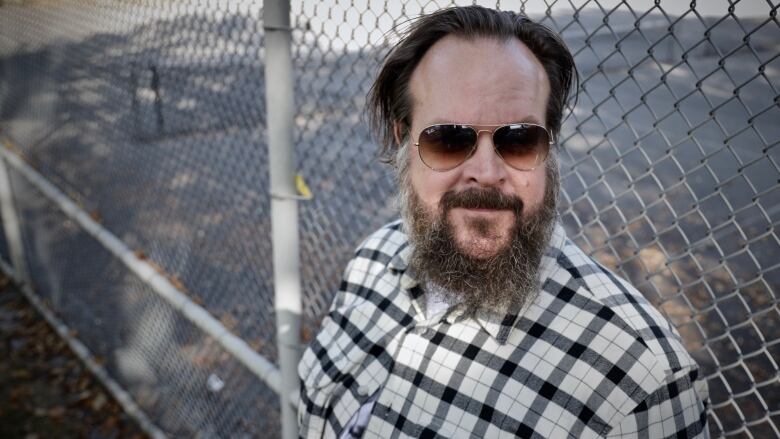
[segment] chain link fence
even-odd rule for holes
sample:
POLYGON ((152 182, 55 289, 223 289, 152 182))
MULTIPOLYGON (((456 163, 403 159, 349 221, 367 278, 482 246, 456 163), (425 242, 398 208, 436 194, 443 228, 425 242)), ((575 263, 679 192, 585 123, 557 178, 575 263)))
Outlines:
MULTIPOLYGON (((780 27, 777 0, 691 2, 591 0, 547 1, 483 1, 485 6, 524 11, 560 33, 574 54, 581 74, 579 99, 561 133, 562 221, 569 234, 583 249, 631 281, 673 322, 702 369, 710 390, 709 426, 713 436, 780 437, 780 308, 780 241, 775 226, 780 224, 780 27)), ((266 132, 265 104, 263 7, 260 2, 106 1, 0 1, 0 135, 9 147, 156 271, 264 358, 276 363, 266 132)), ((9 170, 33 290, 75 333, 157 426, 171 436, 254 437, 280 432, 278 395, 223 346, 182 315, 16 169, 9 170)), ((364 98, 383 57, 403 26, 420 14, 453 4, 448 1, 333 0, 312 2, 291 2, 296 109, 295 151, 297 167, 315 196, 300 205, 301 263, 304 298, 304 340, 311 337, 339 282, 340 274, 360 239, 395 216, 393 175, 377 160, 377 147, 363 118, 364 98)), ((0 233, 0 256, 10 262, 7 237, 0 233)))

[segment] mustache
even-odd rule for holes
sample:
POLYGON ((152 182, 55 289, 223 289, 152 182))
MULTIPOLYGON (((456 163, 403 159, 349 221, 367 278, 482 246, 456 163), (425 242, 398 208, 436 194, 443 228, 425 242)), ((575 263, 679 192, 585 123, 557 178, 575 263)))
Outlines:
POLYGON ((523 201, 518 197, 506 194, 495 188, 470 188, 460 192, 448 191, 443 194, 440 200, 440 205, 443 212, 448 212, 450 209, 458 207, 462 208, 481 209, 512 210, 518 217, 522 212, 524 205, 523 201))

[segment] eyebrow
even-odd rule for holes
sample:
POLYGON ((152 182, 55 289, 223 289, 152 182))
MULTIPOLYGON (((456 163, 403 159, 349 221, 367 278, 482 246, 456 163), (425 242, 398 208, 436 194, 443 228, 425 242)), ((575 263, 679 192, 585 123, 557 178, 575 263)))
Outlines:
POLYGON ((508 125, 516 123, 526 123, 539 125, 544 126, 541 121, 534 117, 529 115, 519 120, 504 121, 504 122, 497 124, 477 124, 468 122, 460 121, 453 121, 452 119, 438 118, 434 118, 432 122, 427 123, 425 126, 428 126, 440 124, 453 124, 460 125, 485 126, 495 126, 508 125))

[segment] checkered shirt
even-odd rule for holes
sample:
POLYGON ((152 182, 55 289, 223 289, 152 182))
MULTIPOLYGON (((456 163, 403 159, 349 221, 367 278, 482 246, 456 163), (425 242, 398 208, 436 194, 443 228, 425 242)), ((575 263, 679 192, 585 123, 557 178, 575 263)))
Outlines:
POLYGON ((706 385, 698 379, 699 369, 684 348, 679 336, 658 311, 631 286, 588 257, 568 239, 558 223, 540 269, 542 287, 536 299, 521 311, 501 316, 486 314, 468 317, 458 305, 430 318, 424 312, 424 293, 407 263, 411 250, 399 220, 378 230, 362 243, 347 268, 341 286, 317 336, 304 353, 298 370, 302 383, 299 416, 302 437, 336 437, 365 401, 375 395, 376 401, 363 438, 560 437, 706 437, 706 385))

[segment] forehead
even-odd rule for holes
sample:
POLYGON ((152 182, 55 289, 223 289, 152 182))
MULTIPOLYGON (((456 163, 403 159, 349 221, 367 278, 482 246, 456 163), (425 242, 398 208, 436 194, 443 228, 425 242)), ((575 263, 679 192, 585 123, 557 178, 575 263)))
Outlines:
POLYGON ((544 117, 549 91, 549 83, 545 70, 534 54, 518 39, 501 40, 489 38, 466 39, 450 35, 441 39, 429 49, 413 72, 410 82, 410 90, 412 99, 413 125, 447 122, 465 122, 477 124, 493 124, 522 121, 545 122, 544 117))

